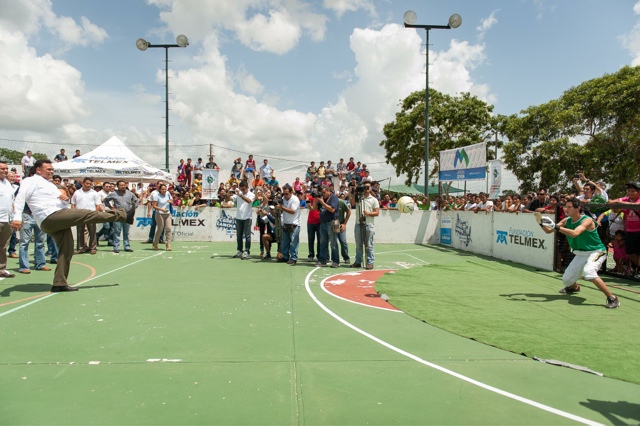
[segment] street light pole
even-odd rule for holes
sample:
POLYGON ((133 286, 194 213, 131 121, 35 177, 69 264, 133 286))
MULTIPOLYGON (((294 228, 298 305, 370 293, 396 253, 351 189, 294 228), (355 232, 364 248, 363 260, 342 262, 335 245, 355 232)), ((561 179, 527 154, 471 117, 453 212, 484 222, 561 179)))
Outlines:
POLYGON ((145 51, 149 48, 165 48, 165 169, 170 172, 169 157, 169 90, 168 61, 169 63, 168 54, 169 48, 180 47, 186 47, 189 45, 187 37, 181 34, 177 36, 176 40, 177 44, 152 44, 141 38, 136 41, 136 45, 139 50, 145 51))
POLYGON ((424 190, 424 194, 428 199, 429 167, 429 103, 430 99, 429 90, 429 31, 432 29, 448 29, 457 28, 462 24, 462 19, 460 15, 454 14, 450 16, 448 25, 416 25, 417 14, 410 10, 404 13, 404 24, 405 28, 421 28, 425 29, 426 37, 426 79, 425 102, 425 167, 424 190))

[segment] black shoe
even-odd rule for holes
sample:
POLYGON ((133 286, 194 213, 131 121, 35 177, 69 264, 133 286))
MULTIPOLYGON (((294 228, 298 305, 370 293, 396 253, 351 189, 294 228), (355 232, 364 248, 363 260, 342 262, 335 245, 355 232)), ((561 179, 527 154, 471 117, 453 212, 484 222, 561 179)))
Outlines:
POLYGON ((620 305, 618 298, 616 296, 612 296, 607 298, 607 302, 605 305, 605 307, 609 309, 613 309, 619 307, 620 305))
POLYGON ((126 223, 133 225, 135 221, 135 214, 136 212, 135 207, 126 212, 126 223))
POLYGON ((152 244, 153 242, 152 240, 148 240, 141 243, 142 244, 152 244))
POLYGON ((270 254, 267 254, 263 256, 262 261, 270 261, 272 258, 270 254))
POLYGON ((58 260, 50 260, 49 263, 52 264, 57 264, 58 262, 58 260))
POLYGON ((133 252, 134 250, 130 248, 126 249, 123 250, 126 252, 133 252))
POLYGON ((67 285, 63 285, 65 286, 52 286, 51 291, 52 292, 64 292, 76 291, 80 290, 76 287, 71 287, 67 285))
POLYGON ((120 251, 119 250, 115 250, 115 249, 111 252, 118 254, 120 251))
POLYGON ((289 265, 294 265, 298 262, 294 260, 290 260, 286 263, 289 265))
POLYGON ((281 258, 280 257, 277 261, 277 263, 284 263, 288 262, 289 259, 281 258))
POLYGON ((564 294, 572 294, 580 292, 580 284, 576 284, 568 287, 565 287, 560 290, 559 293, 564 294))

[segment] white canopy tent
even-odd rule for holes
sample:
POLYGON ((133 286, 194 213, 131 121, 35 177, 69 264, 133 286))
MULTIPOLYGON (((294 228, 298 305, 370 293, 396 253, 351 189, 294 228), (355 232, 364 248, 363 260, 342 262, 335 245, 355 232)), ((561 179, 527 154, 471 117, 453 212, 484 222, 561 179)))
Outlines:
POLYGON ((91 177, 97 181, 121 180, 129 182, 143 182, 147 183, 156 182, 160 180, 169 182, 173 179, 171 175, 143 161, 124 145, 118 138, 114 136, 95 149, 79 157, 66 161, 53 164, 56 173, 65 178, 80 180, 86 177, 91 177))

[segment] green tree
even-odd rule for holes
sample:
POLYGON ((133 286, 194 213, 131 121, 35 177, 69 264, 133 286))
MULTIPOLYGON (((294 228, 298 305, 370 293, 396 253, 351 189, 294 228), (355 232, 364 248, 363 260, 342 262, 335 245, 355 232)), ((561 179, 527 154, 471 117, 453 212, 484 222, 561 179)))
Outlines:
MULTIPOLYGON (((492 117, 493 106, 467 93, 452 97, 430 88, 429 127, 429 158, 436 161, 436 166, 431 168, 429 175, 430 179, 439 173, 439 151, 461 147, 476 143, 493 141, 496 119, 492 117)), ((407 178, 405 182, 408 185, 417 182, 424 169, 425 131, 425 90, 411 93, 411 94, 400 103, 401 111, 397 113, 395 121, 385 124, 383 132, 386 139, 379 143, 386 149, 385 161, 394 166, 397 175, 406 174, 407 178)), ((493 152, 488 151, 488 158, 493 158, 493 152)))
POLYGON ((617 72, 587 81, 566 91, 560 98, 541 105, 530 107, 517 115, 507 117, 501 129, 510 142, 504 145, 504 158, 506 166, 520 179, 522 191, 533 191, 538 185, 550 190, 567 191, 572 187, 572 179, 575 173, 582 171, 593 181, 603 180, 611 185, 611 195, 623 193, 625 183, 631 180, 637 180, 640 173, 640 67, 624 67, 617 72))
MULTIPOLYGON (((0 159, 4 159, 6 161, 11 164, 20 164, 22 157, 26 154, 23 152, 4 148, 0 148, 0 159)), ((33 157, 37 160, 43 159, 47 159, 47 156, 45 154, 37 153, 32 153, 33 157)))

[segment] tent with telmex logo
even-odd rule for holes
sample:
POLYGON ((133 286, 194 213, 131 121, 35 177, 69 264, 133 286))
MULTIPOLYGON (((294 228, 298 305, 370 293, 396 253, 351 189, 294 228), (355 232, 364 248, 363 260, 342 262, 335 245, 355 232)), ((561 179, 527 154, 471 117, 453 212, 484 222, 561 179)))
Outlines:
POLYGON ((56 173, 65 178, 80 180, 86 177, 91 177, 96 181, 114 181, 123 180, 129 182, 156 182, 160 180, 169 182, 173 179, 170 174, 152 166, 135 155, 124 143, 114 136, 95 149, 79 157, 62 162, 53 164, 56 173))

